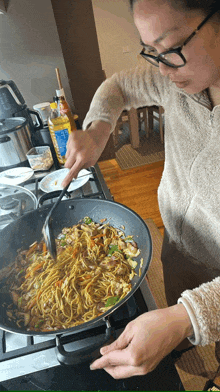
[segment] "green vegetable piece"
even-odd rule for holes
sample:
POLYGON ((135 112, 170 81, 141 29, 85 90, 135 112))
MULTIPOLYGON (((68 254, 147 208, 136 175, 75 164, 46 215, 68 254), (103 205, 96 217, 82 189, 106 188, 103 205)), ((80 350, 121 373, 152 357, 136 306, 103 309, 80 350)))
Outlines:
POLYGON ((85 217, 84 220, 85 225, 86 224, 90 224, 92 221, 92 219, 88 217, 85 217))
POLYGON ((134 241, 132 236, 129 236, 125 238, 124 241, 127 242, 133 242, 134 241))
POLYGON ((113 306, 114 305, 118 302, 120 298, 119 296, 114 296, 116 297, 109 297, 106 302, 105 307, 113 306))
POLYGON ((62 242, 60 245, 63 247, 67 245, 67 243, 66 242, 62 242))
POLYGON ((109 247, 108 256, 112 255, 114 252, 118 251, 119 252, 118 246, 116 245, 110 245, 109 247))
POLYGON ((45 320, 40 320, 36 325, 35 323, 35 328, 39 328, 40 326, 44 321, 45 320))
POLYGON ((26 271, 23 269, 19 271, 18 276, 22 274, 22 273, 26 271))

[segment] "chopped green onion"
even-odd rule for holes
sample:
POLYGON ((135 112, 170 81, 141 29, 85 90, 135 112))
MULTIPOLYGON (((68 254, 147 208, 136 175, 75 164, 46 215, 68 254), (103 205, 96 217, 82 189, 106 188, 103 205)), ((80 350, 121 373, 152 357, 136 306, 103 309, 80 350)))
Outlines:
POLYGON ((85 224, 89 224, 92 223, 92 219, 88 217, 85 217, 83 220, 85 224))
POLYGON ((117 252, 121 252, 122 253, 118 248, 118 246, 117 245, 113 245, 113 244, 109 246, 108 256, 112 255, 113 253, 117 251, 117 252))
POLYGON ((67 243, 66 242, 62 242, 60 245, 63 247, 67 245, 67 243))
POLYGON ((132 236, 127 236, 129 237, 124 238, 124 241, 127 242, 133 242, 134 241, 132 236))
POLYGON ((112 306, 116 304, 119 300, 121 298, 118 296, 114 296, 116 297, 110 297, 108 298, 106 303, 105 306, 106 307, 112 306))
POLYGON ((21 275, 24 271, 25 273, 25 270, 23 269, 21 270, 20 270, 17 276, 21 275))

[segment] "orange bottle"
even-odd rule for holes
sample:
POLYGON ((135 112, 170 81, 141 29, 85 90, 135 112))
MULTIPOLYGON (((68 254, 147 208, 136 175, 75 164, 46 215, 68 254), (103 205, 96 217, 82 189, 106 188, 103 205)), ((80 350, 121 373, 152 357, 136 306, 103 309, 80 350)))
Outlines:
POLYGON ((73 115, 69 106, 66 100, 64 90, 62 86, 59 70, 59 68, 56 68, 55 71, 56 71, 57 79, 59 87, 59 90, 56 90, 56 94, 58 99, 58 109, 60 116, 65 115, 68 117, 71 127, 71 131, 73 131, 77 130, 75 119, 76 119, 77 121, 78 117, 77 115, 73 115))
POLYGON ((58 110, 61 116, 62 115, 67 115, 68 118, 71 126, 71 131, 73 131, 77 130, 76 124, 74 119, 74 115, 73 115, 67 102, 65 98, 64 91, 63 89, 58 89, 60 90, 56 90, 56 94, 58 98, 58 110))

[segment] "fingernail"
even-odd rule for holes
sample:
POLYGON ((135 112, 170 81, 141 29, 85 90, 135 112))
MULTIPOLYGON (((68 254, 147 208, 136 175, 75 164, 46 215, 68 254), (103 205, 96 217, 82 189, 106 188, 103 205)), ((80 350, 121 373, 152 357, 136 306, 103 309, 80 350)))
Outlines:
POLYGON ((94 370, 93 366, 91 364, 90 366, 90 370, 94 370))

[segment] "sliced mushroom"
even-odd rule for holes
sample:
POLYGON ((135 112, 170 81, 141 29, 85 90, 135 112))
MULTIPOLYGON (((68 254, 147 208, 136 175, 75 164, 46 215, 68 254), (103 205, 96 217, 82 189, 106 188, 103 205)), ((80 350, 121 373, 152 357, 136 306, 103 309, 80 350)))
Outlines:
POLYGON ((30 313, 24 313, 24 326, 27 326, 30 320, 30 313))
POLYGON ((18 303, 19 296, 18 293, 14 292, 16 291, 11 291, 12 299, 14 304, 17 305, 18 303))

